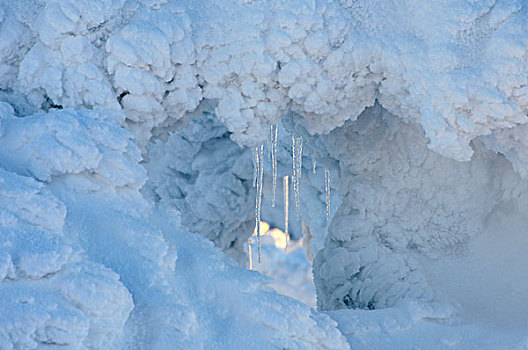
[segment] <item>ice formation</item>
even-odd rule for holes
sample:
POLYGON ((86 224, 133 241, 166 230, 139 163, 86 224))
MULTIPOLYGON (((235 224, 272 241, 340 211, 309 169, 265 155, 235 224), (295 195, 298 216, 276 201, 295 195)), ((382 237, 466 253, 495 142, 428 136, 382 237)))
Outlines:
POLYGON ((264 146, 262 145, 259 147, 257 147, 258 151, 256 151, 257 156, 256 160, 257 168, 257 181, 255 207, 255 226, 257 234, 258 263, 262 262, 261 261, 261 242, 260 238, 261 234, 261 217, 262 195, 263 182, 264 166, 264 154, 263 150, 264 146))
POLYGON ((239 262, 247 261, 242 247, 255 228, 255 210, 256 188, 251 188, 254 182, 256 186, 257 175, 252 172, 259 167, 253 167, 254 150, 240 147, 229 138, 230 134, 214 115, 204 111, 189 123, 188 127, 177 133, 171 134, 166 143, 159 141, 152 145, 149 152, 150 161, 147 165, 149 181, 145 192, 150 193, 152 197, 187 214, 182 216, 182 223, 192 231, 200 233, 209 239, 239 262))
POLYGON ((272 173, 272 198, 271 203, 272 207, 275 207, 276 194, 277 182, 277 158, 278 136, 278 124, 270 125, 271 139, 270 145, 271 149, 271 153, 272 173))
POLYGON ((300 184, 302 177, 302 137, 297 137, 293 133, 291 137, 292 141, 292 178, 292 185, 294 193, 295 205, 297 216, 298 218, 300 215, 300 196, 301 192, 300 188, 301 184, 300 184))
POLYGON ((284 217, 284 231, 286 236, 289 237, 289 184, 289 176, 287 175, 283 177, 283 195, 284 217))
MULTIPOLYGON (((315 256, 314 269, 319 309, 392 307, 403 299, 435 300, 439 293, 428 281, 420 258, 437 259, 464 249, 482 231, 488 217, 509 203, 520 213, 527 192, 528 156, 526 139, 528 104, 528 7, 524 0, 448 1, 434 2, 367 0, 297 0, 291 1, 213 0, 191 1, 157 0, 82 0, 18 1, 0 0, 0 240, 0 315, 15 315, 9 318, 0 317, 0 346, 7 348, 57 344, 92 348, 126 339, 160 347, 177 344, 183 347, 226 344, 245 347, 307 347, 348 348, 332 321, 325 316, 266 290, 259 274, 238 270, 221 252, 187 230, 200 233, 239 262, 246 261, 242 247, 254 228, 251 149, 264 143, 270 124, 281 130, 266 176, 256 168, 255 185, 261 180, 262 213, 278 226, 285 224, 292 236, 305 235, 308 258, 315 256), (274 209, 269 200, 273 196, 276 176, 291 178, 299 220, 287 214, 289 199, 274 209), (247 315, 233 328, 260 335, 251 344, 202 319, 212 314, 219 323, 231 315, 247 315), (332 202, 327 204, 326 172, 301 176, 303 151, 332 173, 332 202), (170 219, 167 211, 180 218, 183 227, 159 223, 170 219), (206 275, 198 281, 188 271, 206 275), (155 329, 141 329, 145 323, 156 325, 155 329), (246 308, 243 314, 234 299, 246 308), (295 135, 290 149, 288 135, 295 135), (105 291, 102 298, 92 290, 105 291)), ((434 318, 435 312, 416 312, 408 317, 434 318)))
MULTIPOLYGON (((470 162, 460 162, 446 158, 428 149, 425 135, 419 127, 405 123, 378 105, 365 111, 358 120, 332 132, 326 138, 329 152, 340 158, 340 169, 338 190, 343 202, 333 217, 324 248, 319 252, 314 262, 315 283, 318 289, 318 305, 320 309, 355 308, 379 308, 391 306, 406 298, 433 300, 436 296, 425 278, 419 257, 439 258, 464 251, 469 241, 482 231, 490 214, 506 204, 526 196, 528 185, 513 170, 504 157, 486 149, 482 141, 473 141, 475 154, 470 162), (336 139, 348 139, 346 144, 332 141, 336 139)), ((515 210, 527 212, 521 207, 515 210)))
POLYGON ((326 221, 328 225, 330 219, 331 193, 331 188, 330 184, 331 182, 331 177, 329 169, 325 169, 325 201, 326 217, 326 221))

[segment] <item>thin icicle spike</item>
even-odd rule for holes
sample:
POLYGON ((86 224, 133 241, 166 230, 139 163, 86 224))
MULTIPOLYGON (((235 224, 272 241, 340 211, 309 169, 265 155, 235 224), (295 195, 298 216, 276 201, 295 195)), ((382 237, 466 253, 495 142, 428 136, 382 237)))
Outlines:
POLYGON ((298 169, 297 174, 298 172, 298 179, 300 180, 302 176, 302 161, 303 143, 303 139, 301 135, 300 137, 296 139, 296 144, 297 142, 296 149, 298 153, 297 155, 298 169))
POLYGON ((276 124, 271 126, 272 130, 271 152, 272 170, 272 207, 275 207, 276 192, 277 182, 277 158, 278 136, 278 124, 276 124))
POLYGON ((327 225, 329 224, 330 212, 330 172, 329 170, 325 168, 325 188, 326 216, 326 221, 327 225))
POLYGON ((314 159, 312 159, 312 168, 313 174, 316 174, 316 160, 314 159))
POLYGON ((295 135, 296 134, 292 133, 292 184, 293 188, 296 207, 298 213, 298 208, 297 206, 298 204, 297 195, 298 197, 297 184, 298 177, 297 172, 297 163, 296 156, 297 158, 296 144, 296 140, 295 135))
POLYGON ((271 163, 272 160, 273 146, 273 144, 272 146, 273 140, 273 129, 274 125, 270 123, 269 128, 269 129, 267 141, 267 150, 268 148, 267 156, 271 163))
POLYGON ((288 228, 289 214, 289 180, 288 175, 287 175, 283 177, 283 189, 284 211, 284 218, 285 222, 284 227, 284 232, 286 236, 286 243, 285 252, 289 238, 288 228))
POLYGON ((295 139, 295 160, 294 169, 295 167, 294 174, 295 178, 294 182, 295 200, 297 215, 297 217, 300 217, 300 183, 302 175, 302 136, 295 139))
POLYGON ((254 164, 253 183, 253 188, 255 188, 257 183, 258 169, 258 147, 255 147, 254 152, 253 164, 254 164))
MULTIPOLYGON (((261 198, 262 175, 263 165, 263 145, 259 146, 261 147, 256 147, 255 151, 255 155, 256 183, 255 211, 255 229, 257 232, 257 237, 259 247, 260 245, 260 220, 261 198)), ((259 256, 259 263, 260 261, 260 254, 259 256)))
MULTIPOLYGON (((259 147, 255 147, 255 167, 256 171, 255 176, 255 185, 259 186, 258 185, 258 182, 260 165, 259 154, 259 150, 258 152, 259 147)), ((259 189, 257 186, 256 190, 255 201, 255 230, 258 230, 259 226, 258 210, 259 208, 259 199, 258 197, 259 193, 259 189)))
POLYGON ((261 247, 260 232, 261 210, 262 196, 264 164, 263 160, 264 156, 264 145, 261 145, 259 149, 258 156, 258 173, 256 203, 256 224, 257 230, 258 252, 258 262, 261 263, 261 247))

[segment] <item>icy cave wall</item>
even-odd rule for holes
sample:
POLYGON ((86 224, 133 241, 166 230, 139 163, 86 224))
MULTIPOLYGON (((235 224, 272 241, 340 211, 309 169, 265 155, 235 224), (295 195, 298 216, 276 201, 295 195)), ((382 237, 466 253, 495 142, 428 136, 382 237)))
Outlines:
POLYGON ((253 231, 255 225, 254 216, 254 199, 252 150, 241 147, 230 139, 228 130, 220 123, 214 114, 204 110, 202 115, 193 119, 182 131, 171 134, 166 143, 159 141, 151 146, 148 153, 150 161, 147 167, 150 181, 145 190, 153 198, 176 208, 183 213, 182 222, 186 226, 208 238, 243 265, 247 260, 243 246, 253 231))
POLYGON ((318 293, 318 308, 325 310, 344 308, 380 308, 394 305, 398 301, 405 298, 432 300, 437 297, 427 284, 420 265, 420 255, 438 260, 447 255, 463 252, 470 239, 482 232, 487 218, 494 211, 506 205, 525 214, 528 209, 513 204, 525 203, 528 191, 528 183, 515 172, 504 156, 488 150, 479 139, 472 142, 474 154, 470 162, 460 162, 443 157, 427 148, 427 140, 421 128, 403 121, 377 105, 362 113, 356 122, 349 122, 322 138, 331 156, 339 160, 339 195, 344 199, 332 221, 324 248, 318 254, 314 263, 315 280, 318 293))
MULTIPOLYGON (((167 142, 157 141, 148 147, 149 162, 146 166, 149 180, 143 190, 146 195, 154 200, 174 207, 186 214, 181 220, 191 231, 200 233, 211 240, 229 255, 244 266, 249 262, 243 246, 255 229, 255 204, 254 149, 240 146, 230 139, 231 132, 222 124, 209 106, 201 106, 188 125, 168 136, 167 142)), ((274 227, 285 229, 285 214, 283 176, 292 176, 292 154, 291 133, 295 132, 316 143, 305 142, 303 170, 305 175, 301 178, 299 210, 297 210, 291 180, 289 185, 288 218, 288 232, 293 239, 305 238, 310 258, 323 246, 327 231, 325 212, 324 168, 336 169, 337 162, 330 157, 324 145, 319 145, 318 139, 311 137, 304 128, 293 128, 291 117, 283 120, 289 131, 280 125, 278 132, 277 164, 275 206, 272 206, 273 180, 271 158, 268 145, 265 145, 262 210, 262 219, 274 227), (320 162, 314 174, 312 160, 317 156, 320 162)), ((331 183, 335 196, 331 203, 333 213, 340 204, 336 184, 331 183)))
MULTIPOLYGON (((341 202, 324 248, 315 262, 321 308, 388 306, 403 296, 432 298, 409 252, 440 255, 475 235, 494 202, 516 197, 509 184, 498 178, 513 177, 511 184, 520 182, 504 163, 496 170, 492 162, 504 162, 487 150, 502 152, 521 176, 528 174, 528 156, 524 124, 528 121, 527 6, 524 1, 474 1, 454 0, 432 3, 409 1, 230 1, 74 1, 0 1, 0 97, 15 109, 5 114, 21 117, 59 108, 98 110, 105 112, 83 112, 66 126, 73 129, 89 125, 88 119, 104 119, 133 133, 139 151, 123 142, 102 147, 131 155, 130 163, 115 168, 98 165, 117 160, 110 151, 82 160, 83 166, 67 166, 55 158, 44 174, 32 156, 15 170, 43 181, 67 174, 84 172, 120 186, 144 183, 139 153, 150 163, 151 181, 143 191, 155 200, 167 201, 183 212, 185 223, 209 238, 237 259, 242 259, 240 247, 252 228, 251 152, 234 144, 251 147, 265 143, 269 126, 288 113, 283 138, 291 131, 304 135, 307 155, 314 155, 321 166, 331 168, 341 202), (457 188, 468 201, 455 200, 441 190, 446 186, 457 188), (491 188, 475 207, 471 199, 490 183, 491 188), (386 111, 377 106, 353 124, 360 114, 377 100, 386 111), (392 259, 395 271, 382 270, 382 259, 392 259), (203 106, 210 117, 196 122, 203 106), (385 143, 382 132, 401 144, 385 143), (210 203, 224 198, 223 206, 210 203), (368 123, 380 126, 377 134, 368 123), (131 176, 123 180, 121 171, 131 176)), ((325 231, 321 178, 305 176, 303 202, 306 226, 314 240, 313 253, 321 247, 325 231)), ((288 175, 288 146, 282 141, 280 170, 288 175)), ((56 116, 47 118, 47 129, 62 141, 56 116)))

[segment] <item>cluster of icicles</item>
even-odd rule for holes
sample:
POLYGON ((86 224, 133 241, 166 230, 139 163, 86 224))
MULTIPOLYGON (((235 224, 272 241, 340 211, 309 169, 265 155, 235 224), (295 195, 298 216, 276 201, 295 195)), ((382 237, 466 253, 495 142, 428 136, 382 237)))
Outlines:
MULTIPOLYGON (((289 239, 288 225, 289 217, 289 190, 290 176, 294 192, 297 217, 300 218, 300 183, 302 175, 302 164, 303 142, 302 136, 297 137, 292 133, 292 175, 287 175, 283 177, 284 228, 284 232, 286 237, 286 245, 289 239)), ((257 237, 258 251, 258 262, 261 263, 261 242, 260 238, 261 234, 261 212, 263 185, 264 163, 264 144, 254 148, 254 176, 253 187, 256 188, 255 207, 255 229, 257 237)), ((272 207, 275 207, 276 200, 277 176, 278 124, 269 126, 269 135, 267 145, 269 152, 269 157, 272 168, 272 197, 271 199, 272 207)), ((326 222, 328 226, 330 215, 330 171, 325 168, 325 191, 326 213, 326 222)), ((252 255, 251 236, 248 243, 249 257, 249 268, 252 269, 252 255)), ((314 158, 312 161, 312 168, 313 174, 316 174, 316 162, 314 158)))

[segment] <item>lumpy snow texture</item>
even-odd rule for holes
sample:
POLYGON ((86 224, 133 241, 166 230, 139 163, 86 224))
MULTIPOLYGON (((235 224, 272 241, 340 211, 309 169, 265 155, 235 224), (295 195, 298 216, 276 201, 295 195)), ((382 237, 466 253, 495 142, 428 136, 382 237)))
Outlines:
MULTIPOLYGON (((301 191, 301 222, 291 226, 294 236, 302 231, 308 242, 308 256, 316 255, 314 269, 320 309, 389 307, 406 298, 435 300, 440 288, 423 261, 463 252, 482 231, 487 218, 508 202, 520 213, 527 186, 520 180, 528 175, 528 155, 525 138, 528 107, 528 7, 524 0, 449 0, 438 2, 367 0, 296 0, 292 1, 214 0, 192 1, 158 0, 80 0, 20 1, 0 0, 0 308, 0 348, 27 348, 57 345, 94 348, 148 344, 155 348, 179 347, 348 348, 333 321, 309 308, 267 290, 261 276, 232 266, 232 261, 169 217, 203 234, 239 261, 243 259, 242 244, 252 231, 251 151, 238 145, 254 147, 264 143, 269 125, 283 120, 286 129, 304 137, 305 152, 313 152, 321 168, 314 177, 305 158, 301 191), (326 229, 322 166, 332 173, 331 225, 326 229)), ((288 175, 288 153, 288 142, 279 142, 279 176, 288 175)), ((263 213, 279 228, 278 211, 265 204, 263 213)), ((408 318, 436 318, 427 310, 408 313, 408 318)), ((356 334, 341 324, 347 317, 335 314, 344 333, 356 334)), ((289 138, 280 127, 281 140, 289 138)))
POLYGON ((149 194, 187 214, 182 217, 182 223, 194 232, 198 232, 208 238, 238 261, 245 260, 242 246, 254 229, 254 195, 252 169, 252 151, 246 148, 242 148, 230 139, 228 130, 220 123, 214 114, 204 111, 202 115, 194 119, 180 132, 171 134, 166 143, 159 141, 151 146, 149 153, 150 163, 146 166, 149 170, 149 194))
POLYGON ((334 321, 301 303, 277 294, 266 286, 267 280, 260 274, 243 270, 208 241, 189 232, 179 225, 177 211, 170 214, 144 199, 138 190, 146 179, 138 149, 131 140, 131 136, 103 113, 85 111, 58 110, 17 118, 8 104, 2 102, 0 152, 0 295, 0 339, 2 348, 22 349, 56 345, 84 348, 129 348, 146 347, 155 349, 219 347, 286 348, 349 348, 334 321), (232 320, 227 328, 226 319, 232 320))
MULTIPOLYGON (((182 130, 169 134, 167 142, 157 141, 149 145, 148 156, 151 161, 147 165, 149 182, 143 191, 150 197, 177 209, 185 214, 182 218, 182 223, 192 231, 197 232, 208 238, 237 261, 244 263, 248 260, 242 246, 253 232, 255 225, 255 202, 256 190, 253 186, 253 149, 241 147, 230 139, 231 133, 220 122, 209 106, 202 106, 195 117, 182 130)), ((282 184, 278 184, 275 209, 271 206, 272 172, 268 147, 265 147, 264 169, 263 213, 265 221, 284 230, 284 220, 282 194, 282 184)), ((302 220, 307 220, 313 229, 326 232, 320 213, 319 197, 322 190, 316 186, 320 176, 314 176, 306 169, 309 176, 303 180, 303 190, 307 199, 302 201, 302 220)), ((291 147, 290 134, 280 127, 277 155, 278 163, 278 180, 291 172, 291 147)), ((292 191, 289 205, 292 213, 289 218, 289 233, 294 237, 300 238, 301 234, 300 220, 295 213, 294 195, 292 191)), ((320 234, 312 241, 314 251, 322 247, 324 235, 320 234)))
POLYGON ((495 129, 513 128, 526 122, 526 62, 527 38, 523 34, 526 30, 526 9, 522 1, 447 1, 436 4, 410 1, 299 1, 294 4, 278 2, 253 2, 245 6, 233 7, 211 0, 194 12, 204 24, 197 30, 196 39, 198 73, 203 81, 203 97, 220 99, 216 112, 238 142, 251 145, 263 140, 267 124, 275 122, 284 111, 296 111, 311 133, 325 133, 358 116, 365 107, 373 105, 376 99, 391 112, 410 122, 421 125, 430 141, 429 148, 457 160, 469 160, 472 154, 469 142, 477 136, 490 134, 495 129))
POLYGON ((64 229, 66 213, 65 205, 44 186, 32 178, 22 176, 0 168, 1 217, 0 224, 0 257, 0 292, 2 296, 0 304, 0 343, 3 349, 30 349, 42 344, 68 345, 98 348, 105 344, 111 344, 120 336, 133 305, 131 294, 119 280, 119 276, 103 265, 87 260, 79 247, 71 241, 64 229))
POLYGON ((359 308, 377 308, 391 306, 403 298, 434 299, 434 294, 425 280, 417 256, 437 258, 450 254, 462 253, 471 239, 481 233, 489 215, 502 204, 526 196, 528 185, 522 181, 504 158, 486 149, 480 141, 474 141, 475 154, 470 162, 459 162, 445 158, 427 149, 423 131, 412 124, 406 124, 383 109, 379 105, 365 111, 356 122, 348 124, 330 134, 327 139, 327 148, 333 156, 340 159, 339 192, 344 201, 333 218, 325 246, 317 256, 314 268, 318 293, 318 307, 328 310, 348 307, 359 308), (347 144, 334 141, 347 138, 347 144))
MULTIPOLYGON (((62 0, 37 3, 2 2, 2 80, 3 88, 25 92, 31 105, 100 108, 116 111, 137 137, 140 145, 145 145, 154 128, 179 122, 204 99, 218 101, 215 111, 222 122, 233 134, 232 138, 242 144, 256 146, 265 139, 268 124, 275 123, 286 111, 295 111, 311 134, 326 133, 357 117, 365 107, 373 105, 376 99, 390 112, 423 128, 429 141, 428 147, 443 155, 460 160, 469 160, 473 152, 469 144, 472 139, 499 130, 516 128, 526 122, 528 91, 525 85, 527 74, 526 6, 523 1, 475 1, 452 0, 433 4, 410 1, 319 1, 297 0, 293 3, 249 1, 244 2, 208 0, 193 2, 100 1, 95 5, 88 1, 62 0)), ((493 143, 501 146, 507 139, 496 137, 493 143)), ((509 158, 522 167, 522 159, 509 158)))

